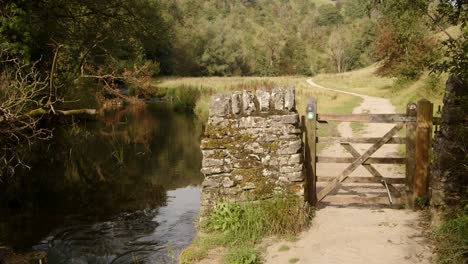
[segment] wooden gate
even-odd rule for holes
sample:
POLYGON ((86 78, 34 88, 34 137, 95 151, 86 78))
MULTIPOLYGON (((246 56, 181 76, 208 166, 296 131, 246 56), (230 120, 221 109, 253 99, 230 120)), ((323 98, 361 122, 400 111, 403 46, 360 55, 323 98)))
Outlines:
POLYGON ((408 104, 406 114, 348 114, 342 115, 317 113, 317 101, 311 97, 307 102, 306 115, 301 118, 304 126, 304 131, 306 175, 307 189, 306 187, 307 198, 312 205, 318 203, 344 182, 353 183, 379 184, 387 191, 389 202, 392 203, 392 198, 406 195, 406 203, 411 206, 415 198, 428 196, 429 157, 432 139, 433 115, 433 106, 430 101, 422 99, 416 104, 408 104), (337 137, 317 137, 317 123, 325 123, 329 121, 354 122, 387 123, 396 124, 384 136, 377 138, 355 137, 351 138, 337 137), (332 143, 339 144, 353 157, 327 157, 317 156, 316 148, 319 143, 332 143), (405 157, 371 157, 375 152, 385 144, 402 144, 406 145, 405 157), (372 164, 405 164, 405 178, 384 177, 372 164), (318 176, 316 163, 350 163, 337 177, 318 176), (363 166, 373 177, 349 177, 359 166, 363 166), (362 155, 350 144, 372 144, 362 155), (393 184, 406 184, 405 192, 403 195, 393 184), (329 183, 318 192, 316 183, 322 181, 329 183), (406 127, 406 137, 397 136, 398 132, 406 127))

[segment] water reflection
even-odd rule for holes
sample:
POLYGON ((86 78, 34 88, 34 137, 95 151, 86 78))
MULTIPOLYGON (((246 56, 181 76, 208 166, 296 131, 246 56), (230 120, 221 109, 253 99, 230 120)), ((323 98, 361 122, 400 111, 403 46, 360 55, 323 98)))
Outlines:
POLYGON ((49 251, 51 263, 169 263, 176 252, 188 244, 193 234, 193 221, 198 211, 199 196, 197 186, 201 181, 200 169, 201 155, 199 148, 200 127, 191 115, 176 113, 162 104, 132 106, 121 111, 110 112, 103 116, 101 121, 74 125, 66 129, 58 129, 53 140, 36 148, 30 162, 33 166, 30 172, 12 185, 0 185, 1 198, 0 211, 0 242, 18 248, 28 248, 35 244, 37 248, 49 251))

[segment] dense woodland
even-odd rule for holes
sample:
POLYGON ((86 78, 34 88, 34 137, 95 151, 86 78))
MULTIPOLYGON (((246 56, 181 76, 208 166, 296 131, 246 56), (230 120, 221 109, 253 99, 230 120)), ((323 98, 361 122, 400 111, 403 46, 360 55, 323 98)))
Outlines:
MULTIPOLYGON (((8 54, 30 62, 39 61, 48 70, 51 66, 56 48, 61 47, 58 64, 60 73, 72 78, 82 74, 95 74, 122 73, 124 69, 146 66, 151 74, 201 76, 214 75, 221 76, 244 75, 313 75, 320 72, 342 72, 362 67, 378 61, 383 61, 380 74, 405 75, 414 78, 431 62, 445 56, 440 51, 440 42, 436 35, 453 25, 461 25, 465 38, 466 5, 462 7, 463 1, 392 1, 358 0, 319 1, 303 0, 248 0, 238 1, 216 0, 203 1, 185 0, 147 0, 129 1, 125 0, 87 1, 34 1, 16 0, 0 3, 1 21, 0 32, 1 48, 8 54)), ((444 36, 450 40, 460 38, 459 33, 454 36, 444 36)), ((458 48, 462 47, 463 40, 457 40, 458 48)))
POLYGON ((39 124, 37 117, 63 109, 88 106, 98 91, 89 88, 91 83, 100 83, 107 93, 116 93, 114 88, 128 86, 136 96, 150 93, 152 79, 159 76, 248 76, 313 75, 324 72, 344 72, 379 62, 378 74, 413 80, 426 71, 446 72, 466 77, 467 68, 467 5, 464 0, 449 1, 351 0, 245 0, 239 1, 217 0, 198 1, 194 0, 66 0, 29 1, 25 0, 7 0, 0 3, 0 54, 2 62, 0 66, 0 140, 4 146, 0 155, 0 175, 13 170, 8 164, 21 164, 14 149, 18 143, 49 138, 51 131, 39 124))

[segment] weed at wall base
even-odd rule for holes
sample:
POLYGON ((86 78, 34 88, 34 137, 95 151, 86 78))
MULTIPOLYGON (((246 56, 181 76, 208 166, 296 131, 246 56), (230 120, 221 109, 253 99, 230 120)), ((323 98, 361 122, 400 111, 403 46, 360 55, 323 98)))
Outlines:
POLYGON ((444 222, 435 232, 435 236, 438 241, 438 246, 436 250, 438 254, 438 258, 436 263, 443 264, 463 264, 468 263, 468 207, 457 211, 444 221, 444 222))
POLYGON ((264 238, 268 236, 293 236, 297 234, 308 227, 313 214, 313 209, 307 206, 296 196, 281 196, 276 196, 271 199, 253 203, 250 202, 241 204, 230 202, 219 202, 199 228, 203 235, 199 235, 189 248, 182 253, 180 259, 180 263, 193 263, 207 256, 209 250, 219 247, 224 247, 228 250, 224 259, 225 263, 236 264, 253 264, 261 262, 260 254, 256 246, 264 238))

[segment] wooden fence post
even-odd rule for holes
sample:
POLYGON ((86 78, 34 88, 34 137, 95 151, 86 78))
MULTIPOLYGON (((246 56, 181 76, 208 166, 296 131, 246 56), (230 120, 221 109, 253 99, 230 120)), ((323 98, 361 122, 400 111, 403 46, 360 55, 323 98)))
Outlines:
MULTIPOLYGON (((416 122, 407 122, 406 125, 406 189, 407 199, 406 204, 407 202, 408 207, 413 208, 414 206, 414 183, 413 185, 414 180, 416 159, 415 151, 416 147, 416 126, 417 128, 416 122)), ((407 104, 407 110, 406 112, 408 116, 417 116, 417 105, 413 103, 407 104)))
POLYGON ((314 98, 310 98, 307 100, 306 111, 306 116, 301 118, 305 128, 305 154, 304 152, 305 160, 306 179, 307 193, 307 200, 309 204, 315 206, 317 202, 316 187, 316 150, 317 112, 317 103, 314 98))
POLYGON ((431 144, 432 140, 433 114, 433 104, 425 98, 418 101, 417 110, 416 144, 415 156, 416 158, 416 165, 414 179, 414 198, 421 198, 427 196, 428 192, 429 169, 431 144))

